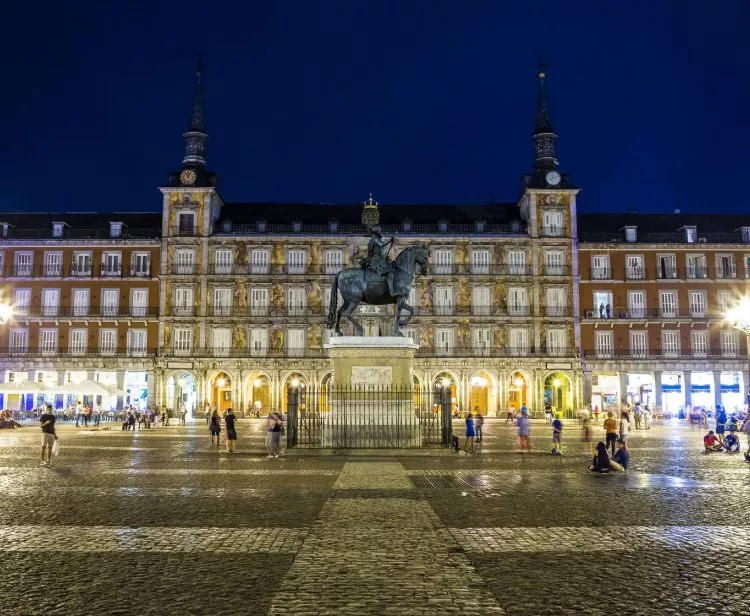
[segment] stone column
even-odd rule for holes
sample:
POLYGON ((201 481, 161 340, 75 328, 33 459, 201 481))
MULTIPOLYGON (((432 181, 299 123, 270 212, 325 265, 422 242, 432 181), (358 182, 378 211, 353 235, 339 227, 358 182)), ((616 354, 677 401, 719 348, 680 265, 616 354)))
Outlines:
POLYGON ((622 404, 626 403, 627 399, 628 376, 627 372, 619 372, 619 402, 622 404))
MULTIPOLYGON (((118 390, 120 390, 126 394, 125 385, 125 371, 118 370, 116 373, 116 386, 118 390)), ((116 410, 119 411, 123 409, 125 401, 125 395, 118 395, 116 402, 116 410)))
POLYGON ((692 376, 691 372, 688 370, 683 372, 683 382, 685 403, 685 407, 692 405, 692 397, 691 386, 692 376))
POLYGON ((662 376, 662 371, 654 371, 654 399, 653 407, 652 411, 655 411, 657 406, 660 410, 662 406, 662 384, 661 380, 662 376))
POLYGON ((147 408, 155 408, 158 398, 158 386, 157 381, 156 374, 154 370, 146 370, 147 386, 147 408))
MULTIPOLYGON (((714 393, 715 405, 721 405, 722 401, 721 392, 721 371, 713 371, 714 383, 714 393)), ((743 371, 743 378, 745 378, 745 371, 743 371)))

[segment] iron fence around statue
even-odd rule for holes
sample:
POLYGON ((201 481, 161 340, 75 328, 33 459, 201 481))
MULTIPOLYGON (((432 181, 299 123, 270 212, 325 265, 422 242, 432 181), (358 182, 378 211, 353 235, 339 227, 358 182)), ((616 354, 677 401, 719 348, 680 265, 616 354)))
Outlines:
POLYGON ((432 392, 409 387, 366 385, 360 386, 311 388, 298 385, 288 387, 287 394, 288 428, 287 437, 288 447, 345 449, 366 448, 408 448, 448 446, 451 433, 451 391, 439 388, 432 392))

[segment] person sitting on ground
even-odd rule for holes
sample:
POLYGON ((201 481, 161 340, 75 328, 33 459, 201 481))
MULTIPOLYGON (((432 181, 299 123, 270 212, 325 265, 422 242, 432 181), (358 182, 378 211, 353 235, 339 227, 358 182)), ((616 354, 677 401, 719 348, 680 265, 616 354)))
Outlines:
POLYGON ((736 453, 740 451, 740 442, 733 429, 730 429, 729 433, 724 439, 723 445, 727 453, 736 453))
POLYGON ((704 436, 704 446, 707 453, 719 451, 723 451, 723 447, 720 440, 715 434, 713 430, 710 430, 707 435, 704 436))
POLYGON ((591 472, 607 473, 611 471, 611 464, 605 443, 600 441, 597 445, 591 465, 588 467, 591 472))
POLYGON ((616 442, 617 449, 610 462, 612 469, 619 472, 626 472, 629 464, 629 453, 626 440, 618 439, 616 442))

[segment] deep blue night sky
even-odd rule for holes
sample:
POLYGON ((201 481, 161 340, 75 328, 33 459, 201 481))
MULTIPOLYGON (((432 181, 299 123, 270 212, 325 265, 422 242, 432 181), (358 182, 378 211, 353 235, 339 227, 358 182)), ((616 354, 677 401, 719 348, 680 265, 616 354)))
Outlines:
POLYGON ((209 168, 219 173, 221 193, 226 201, 362 202, 371 190, 382 203, 515 201, 521 173, 531 167, 537 55, 541 47, 549 54, 549 94, 561 165, 583 189, 579 203, 584 211, 621 210, 750 211, 750 199, 743 197, 749 169, 750 38, 747 33, 750 5, 746 0, 690 1, 451 1, 429 0, 317 2, 302 0, 226 3, 218 1, 30 2, 5 6, 0 107, 3 120, 0 210, 159 210, 159 187, 182 160, 182 133, 189 121, 197 49, 204 49, 209 168))

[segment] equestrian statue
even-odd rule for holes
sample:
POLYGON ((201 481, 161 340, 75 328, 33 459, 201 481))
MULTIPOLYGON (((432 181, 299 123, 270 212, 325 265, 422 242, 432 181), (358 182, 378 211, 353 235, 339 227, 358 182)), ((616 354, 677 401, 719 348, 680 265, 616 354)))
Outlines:
POLYGON ((345 269, 336 274, 332 288, 326 328, 335 328, 335 335, 343 335, 340 326, 341 317, 344 316, 353 324, 355 336, 363 336, 363 327, 353 319, 352 315, 360 303, 375 305, 395 304, 394 336, 403 336, 400 328, 406 326, 414 315, 414 308, 406 302, 418 272, 425 276, 428 271, 429 250, 423 245, 410 246, 401 251, 393 261, 388 256, 395 239, 395 235, 386 241, 377 227, 372 230, 368 244, 367 257, 360 260, 361 267, 345 269), (344 301, 337 312, 339 291, 344 301), (402 321, 400 315, 403 310, 409 313, 402 321))

